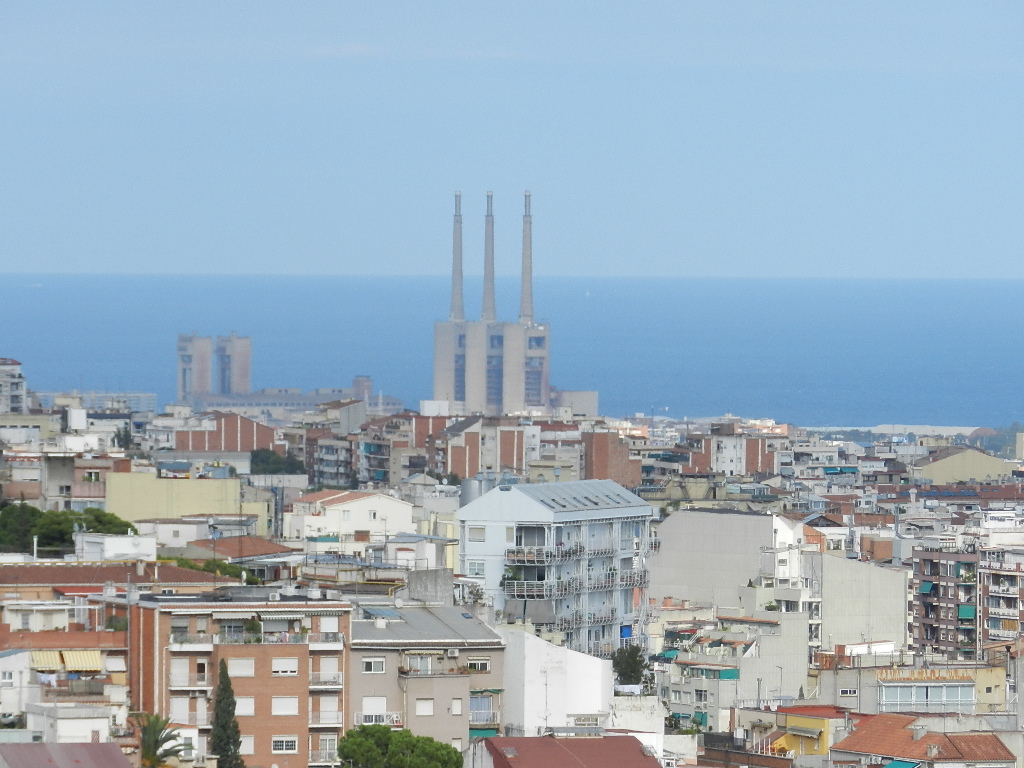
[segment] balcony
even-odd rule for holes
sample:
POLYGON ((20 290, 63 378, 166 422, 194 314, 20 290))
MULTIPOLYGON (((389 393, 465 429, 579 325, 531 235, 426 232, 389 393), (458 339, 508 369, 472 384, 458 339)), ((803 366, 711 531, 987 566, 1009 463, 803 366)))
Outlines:
POLYGON ((1017 639, 1019 631, 1013 630, 990 628, 987 629, 988 638, 993 639, 1017 639))
POLYGON ((211 652, 214 645, 234 645, 257 644, 289 645, 304 644, 310 645, 310 650, 340 650, 344 645, 344 633, 316 633, 286 632, 213 634, 207 633, 196 634, 173 632, 169 635, 170 651, 202 651, 211 652))
POLYGON ((357 712, 354 717, 354 726, 365 725, 380 724, 389 726, 393 728, 403 728, 403 716, 401 712, 386 712, 373 714, 357 712))
POLYGON ((588 644, 586 652, 593 656, 601 658, 610 658, 617 648, 616 644, 609 642, 592 642, 588 644))
MULTIPOLYGON (((428 677, 449 677, 466 676, 470 674, 470 669, 463 667, 454 666, 447 669, 441 669, 441 668, 424 670, 412 669, 401 667, 398 669, 399 675, 407 678, 428 677)), ((450 663, 455 664, 454 659, 450 663)))
POLYGON ((544 546, 518 547, 506 549, 505 556, 506 561, 511 564, 530 565, 542 565, 567 561, 580 558, 584 555, 585 549, 580 543, 567 546, 548 547, 544 546))
POLYGON ((990 616, 997 616, 1011 618, 1019 618, 1020 614, 1020 610, 1019 607, 988 607, 986 610, 990 616))
POLYGON ((592 557, 609 556, 619 551, 618 545, 613 540, 593 540, 586 543, 586 554, 592 557))
POLYGON ((575 577, 565 580, 532 581, 512 580, 505 580, 504 589, 506 597, 517 599, 547 599, 569 595, 581 591, 582 585, 580 578, 575 577))
POLYGON ((341 650, 344 646, 344 637, 343 633, 333 632, 321 632, 317 633, 311 632, 305 635, 310 651, 321 650, 341 650))
POLYGON ((338 749, 333 750, 310 750, 309 755, 309 764, 320 764, 341 765, 344 761, 339 760, 338 749))
POLYGON ((336 728, 344 724, 344 720, 343 713, 339 711, 319 711, 319 712, 309 712, 309 726, 330 726, 336 728))
POLYGON ((587 579, 587 587, 588 591, 593 591, 614 589, 618 586, 617 579, 617 571, 610 570, 608 571, 594 571, 588 572, 587 579))
POLYGON ((1019 586, 1015 583, 1010 583, 1004 582, 998 584, 994 583, 989 586, 989 594, 1017 597, 1020 593, 1019 586))
POLYGON ((569 615, 557 617, 555 621, 554 627, 556 631, 568 631, 585 625, 586 620, 582 611, 572 611, 569 615))
POLYGON ((310 674, 310 687, 326 687, 339 688, 343 687, 343 680, 341 672, 316 672, 310 674))
POLYGON ((194 634, 186 633, 172 632, 169 637, 170 651, 189 651, 212 652, 215 641, 215 636, 211 634, 205 633, 194 634))
POLYGON ((180 723, 184 725, 191 725, 199 727, 210 727, 213 716, 209 713, 205 713, 189 712, 185 718, 177 718, 171 715, 171 722, 176 723, 180 723))
POLYGON ((169 688, 212 688, 212 676, 207 674, 172 674, 170 675, 169 688))
POLYGON ((644 587, 648 585, 649 581, 649 572, 645 569, 632 569, 622 571, 619 576, 619 583, 621 587, 644 587))
POLYGON ((500 710, 478 710, 469 712, 469 718, 470 726, 493 725, 500 723, 500 710))

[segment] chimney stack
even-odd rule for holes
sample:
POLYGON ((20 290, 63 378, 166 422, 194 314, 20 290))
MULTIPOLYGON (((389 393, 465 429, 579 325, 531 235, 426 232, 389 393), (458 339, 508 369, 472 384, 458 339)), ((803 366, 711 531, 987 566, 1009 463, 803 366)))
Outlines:
POLYGON ((484 285, 482 318, 483 322, 496 322, 494 271, 494 226, 492 202, 492 191, 487 191, 487 210, 485 220, 485 246, 484 285))
POLYGON ((453 258, 450 321, 457 322, 464 321, 463 286, 462 239, 461 192, 455 192, 455 210, 453 228, 453 258))
POLYGON ((532 262, 532 234, 531 193, 526 190, 523 223, 522 264, 521 289, 521 304, 519 322, 523 324, 533 324, 532 262))

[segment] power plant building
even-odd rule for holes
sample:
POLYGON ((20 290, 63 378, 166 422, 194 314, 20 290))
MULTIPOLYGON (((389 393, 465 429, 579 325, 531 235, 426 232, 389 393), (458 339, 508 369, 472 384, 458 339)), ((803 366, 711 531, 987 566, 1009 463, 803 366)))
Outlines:
POLYGON ((521 296, 518 322, 500 322, 496 315, 494 272, 494 225, 492 193, 488 191, 485 222, 483 306, 480 320, 467 320, 464 312, 461 195, 456 192, 453 231, 453 254, 451 308, 449 320, 435 323, 434 386, 434 401, 447 402, 452 414, 514 415, 545 412, 550 408, 551 390, 549 381, 550 345, 550 326, 534 320, 532 282, 532 217, 530 207, 530 193, 526 191, 523 221, 521 296))

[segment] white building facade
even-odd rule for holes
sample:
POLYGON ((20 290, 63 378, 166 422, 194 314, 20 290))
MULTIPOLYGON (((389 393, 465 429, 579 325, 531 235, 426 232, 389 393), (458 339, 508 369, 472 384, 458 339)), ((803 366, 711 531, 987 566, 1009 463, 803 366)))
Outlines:
POLYGON ((576 482, 501 485, 466 505, 458 513, 460 548, 459 571, 479 581, 488 600, 504 620, 527 619, 542 628, 564 633, 568 648, 606 658, 623 645, 643 644, 646 638, 648 569, 646 563, 652 547, 651 521, 654 511, 649 504, 611 480, 589 480, 576 482))

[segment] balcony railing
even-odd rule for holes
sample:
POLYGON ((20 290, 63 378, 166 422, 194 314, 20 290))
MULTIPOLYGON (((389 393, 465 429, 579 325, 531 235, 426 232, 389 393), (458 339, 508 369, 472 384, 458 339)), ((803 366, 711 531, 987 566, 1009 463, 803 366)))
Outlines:
POLYGON ((617 587, 617 571, 590 571, 587 577, 587 589, 592 591, 597 590, 613 589, 617 587))
POLYGON ((343 687, 343 682, 342 674, 338 672, 315 672, 310 674, 310 684, 313 686, 324 686, 343 687))
POLYGON ((477 710, 469 712, 469 717, 470 725, 488 725, 500 723, 500 710, 477 710))
POLYGON ((403 726, 403 717, 401 712, 387 712, 374 714, 357 712, 354 718, 354 726, 362 725, 379 724, 387 725, 391 727, 400 728, 403 726))
POLYGON ((609 540, 591 540, 586 543, 586 551, 589 556, 605 556, 610 555, 618 551, 618 545, 615 541, 609 540))
POLYGON ((564 596, 582 591, 582 581, 576 577, 563 580, 532 581, 514 580, 506 580, 504 586, 505 596, 516 599, 547 599, 564 596))
POLYGON ((201 727, 210 726, 212 717, 210 713, 202 713, 190 712, 184 719, 171 717, 171 722, 175 723, 180 722, 183 724, 192 725, 201 727))
POLYGON ((319 712, 309 712, 309 721, 310 725, 342 725, 344 721, 343 713, 339 711, 319 711, 319 712))
POLYGON ((176 674, 172 673, 170 677, 169 687, 176 688, 207 688, 212 687, 212 676, 207 674, 176 674))
POLYGON ((338 749, 332 750, 310 750, 309 755, 309 764, 334 764, 341 765, 345 762, 339 759, 338 749))
POLYGON ((619 576, 619 584, 623 587, 643 587, 648 585, 649 581, 649 572, 645 569, 631 569, 622 571, 619 576))
POLYGON ((1020 617, 1020 611, 1019 607, 1013 607, 991 606, 986 609, 989 615, 1016 618, 1020 617))
POLYGON ((553 547, 541 546, 518 547, 506 549, 505 558, 508 563, 529 565, 534 564, 547 564, 566 561, 583 557, 585 550, 581 544, 573 544, 566 546, 557 546, 553 547))
POLYGON ((252 633, 223 633, 219 634, 203 633, 189 633, 171 632, 169 638, 170 644, 189 645, 232 645, 255 644, 277 644, 344 643, 344 633, 282 632, 252 633))

